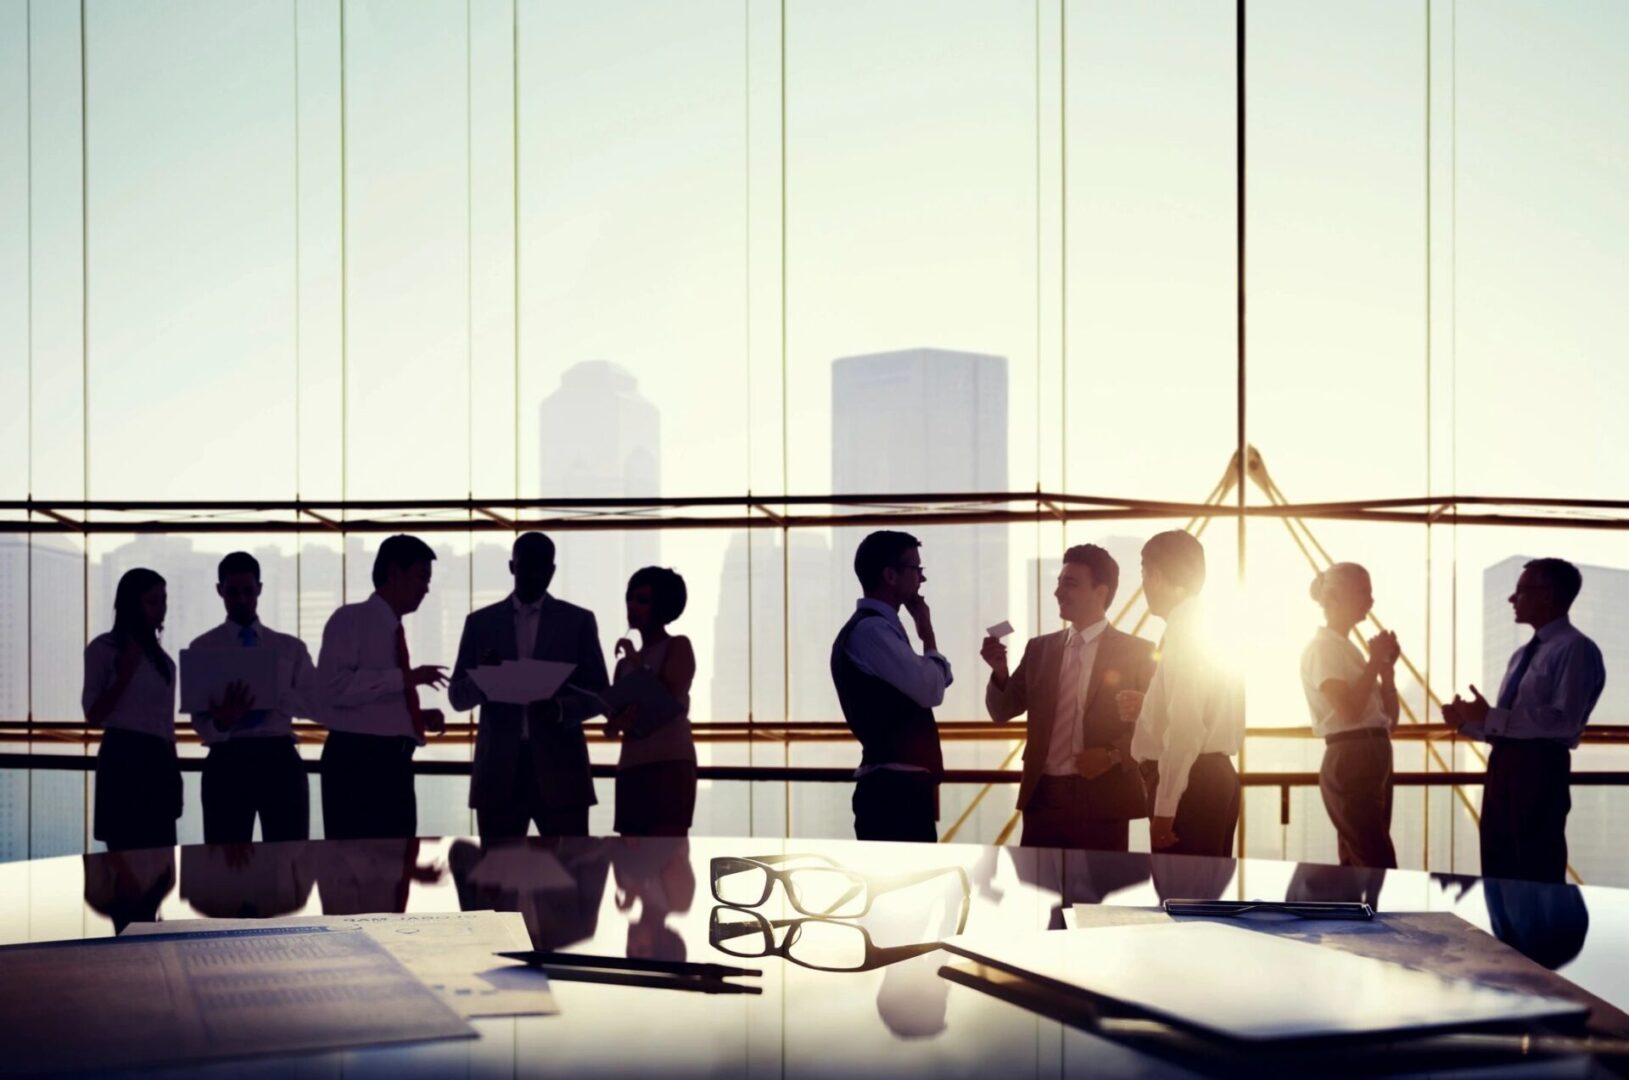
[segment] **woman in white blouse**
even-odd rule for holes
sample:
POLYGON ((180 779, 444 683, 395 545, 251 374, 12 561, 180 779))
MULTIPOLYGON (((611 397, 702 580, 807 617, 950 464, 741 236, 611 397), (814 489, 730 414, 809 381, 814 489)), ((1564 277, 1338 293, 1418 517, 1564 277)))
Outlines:
POLYGON ((113 850, 175 846, 177 821, 182 811, 182 783, 175 746, 175 665, 158 640, 167 610, 166 580, 151 569, 137 568, 124 573, 117 586, 113 630, 94 638, 86 648, 82 704, 88 725, 104 729, 97 761, 93 835, 113 850))
POLYGON ((1338 563, 1319 574, 1310 587, 1311 596, 1324 610, 1325 622, 1302 653, 1301 676, 1315 734, 1325 740, 1326 748, 1320 773, 1320 790, 1337 834, 1341 865, 1393 869, 1397 864, 1391 837, 1393 755, 1390 734, 1400 715, 1393 671, 1400 652, 1395 635, 1388 630, 1368 639, 1368 660, 1350 638, 1355 627, 1370 613, 1373 603, 1370 575, 1356 563, 1338 563))

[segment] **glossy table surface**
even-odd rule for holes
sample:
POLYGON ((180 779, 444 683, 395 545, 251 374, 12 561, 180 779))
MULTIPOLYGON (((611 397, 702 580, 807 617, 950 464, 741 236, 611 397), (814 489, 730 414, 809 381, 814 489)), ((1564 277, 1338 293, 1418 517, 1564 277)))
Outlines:
MULTIPOLYGON (((788 1076, 1191 1075, 1200 1065, 1160 1058, 947 980, 938 971, 953 958, 932 945, 955 932, 1027 931, 1062 927, 1064 907, 1080 902, 1152 907, 1165 897, 1367 900, 1382 912, 1453 912, 1618 1008, 1629 1007, 1629 890, 1528 885, 1406 871, 1374 872, 1298 864, 953 845, 896 845, 818 839, 537 839, 494 848, 466 839, 201 846, 0 864, 0 944, 109 936, 133 921, 488 909, 520 911, 537 948, 761 967, 759 995, 721 995, 555 981, 559 1016, 475 1020, 480 1039, 226 1063, 186 1071, 188 1075, 355 1075, 788 1076), (735 860, 767 859, 791 877, 769 875, 735 860), (841 886, 857 875, 868 883, 861 895, 841 886)), ((1578 1058, 1562 1060, 1560 1075, 1584 1075, 1598 1066, 1578 1058)))

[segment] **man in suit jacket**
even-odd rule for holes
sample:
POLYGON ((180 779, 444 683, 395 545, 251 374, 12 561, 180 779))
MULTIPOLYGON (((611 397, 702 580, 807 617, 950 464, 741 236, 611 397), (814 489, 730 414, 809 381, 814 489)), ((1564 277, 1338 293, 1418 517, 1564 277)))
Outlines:
POLYGON ((594 614, 547 593, 555 571, 555 544, 542 533, 530 532, 516 538, 509 567, 515 579, 514 592, 504 600, 471 613, 466 620, 449 692, 449 701, 458 712, 481 706, 473 764, 469 806, 476 810, 478 832, 483 839, 523 838, 531 821, 543 836, 587 836, 589 807, 597 803, 582 723, 602 710, 595 696, 609 686, 594 614), (471 668, 523 657, 573 663, 576 669, 554 697, 527 706, 489 702, 469 674, 471 668))
POLYGON ((1134 725, 1120 720, 1115 695, 1122 690, 1146 690, 1154 668, 1152 643, 1110 627, 1106 614, 1118 587, 1119 567, 1102 547, 1085 544, 1067 549, 1054 594, 1067 628, 1029 641, 1017 670, 1008 675, 1006 648, 997 638, 985 638, 981 654, 993 670, 986 691, 986 706, 991 719, 999 723, 1028 712, 1030 723, 1017 806, 1025 817, 1021 843, 1027 846, 1127 851, 1130 819, 1147 817, 1146 796, 1140 773, 1129 752, 1134 725))

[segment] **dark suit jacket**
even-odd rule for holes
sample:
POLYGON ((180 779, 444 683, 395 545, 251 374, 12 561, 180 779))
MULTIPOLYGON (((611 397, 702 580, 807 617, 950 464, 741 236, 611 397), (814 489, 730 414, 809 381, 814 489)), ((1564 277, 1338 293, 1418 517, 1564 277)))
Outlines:
MULTIPOLYGON (((563 687, 557 694, 560 719, 556 719, 556 707, 548 702, 528 706, 488 702, 468 672, 492 654, 500 660, 519 659, 512 603, 510 597, 468 615, 448 693, 451 706, 461 712, 481 705, 472 769, 469 807, 488 810, 510 808, 516 799, 516 761, 524 734, 543 804, 554 808, 593 805, 596 801, 582 721, 601 711, 595 699, 563 687)), ((610 685, 593 613, 545 594, 540 612, 533 658, 577 664, 567 683, 598 694, 610 685)))
MULTIPOLYGON (((1147 799, 1140 774, 1130 754, 1130 744, 1135 725, 1120 722, 1114 696, 1121 690, 1146 691, 1154 670, 1153 645, 1147 641, 1109 627, 1104 630, 1088 682, 1084 706, 1084 747, 1119 747, 1122 759, 1121 765, 1088 782, 1088 798, 1096 818, 1129 820, 1148 816, 1147 799)), ((986 708, 992 720, 1002 723, 1027 712, 1029 729, 1023 757, 1023 775, 1017 804, 1020 811, 1026 807, 1044 770, 1057 704, 1057 687, 1067 629, 1029 640, 1020 663, 1003 688, 987 683, 986 708)))

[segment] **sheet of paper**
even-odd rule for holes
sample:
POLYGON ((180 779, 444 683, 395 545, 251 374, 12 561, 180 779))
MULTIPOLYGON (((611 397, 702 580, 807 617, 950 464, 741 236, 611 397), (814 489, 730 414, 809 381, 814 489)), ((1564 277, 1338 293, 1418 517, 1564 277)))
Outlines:
POLYGON ((96 939, 0 947, 0 1072, 60 1073, 179 1064, 270 1053, 294 1053, 476 1035, 473 1029, 371 936, 363 932, 288 927, 192 934, 96 939))
POLYGON ((533 946, 522 915, 515 912, 474 911, 449 913, 388 913, 345 916, 311 916, 242 920, 186 920, 157 923, 136 923, 127 928, 124 936, 190 934, 254 928, 312 928, 365 932, 464 1017, 556 1014, 559 1010, 545 974, 494 956, 495 952, 529 950, 533 946))
POLYGON ((638 711, 633 730, 636 735, 647 734, 670 722, 682 713, 683 705, 667 689, 655 672, 640 667, 628 672, 598 697, 606 704, 607 713, 614 713, 631 704, 637 706, 638 711))
POLYGON ((1013 634, 1015 631, 1009 620, 1005 620, 993 626, 989 627, 987 632, 989 636, 1000 639, 1013 634))
POLYGON ((257 708, 270 708, 276 704, 279 695, 276 650, 265 646, 243 648, 224 648, 182 649, 180 653, 181 711, 188 714, 208 711, 212 702, 222 700, 227 686, 234 681, 245 682, 257 708))
POLYGON ((471 668, 469 674, 491 703, 526 704, 552 698, 575 669, 575 664, 527 658, 520 660, 506 660, 498 664, 471 668))

